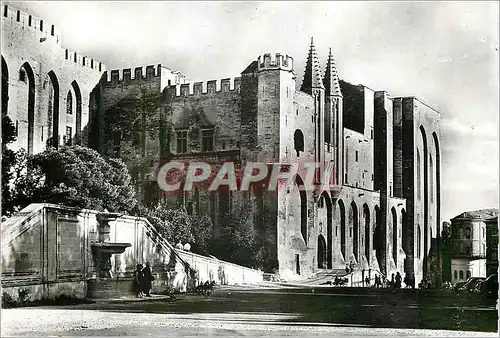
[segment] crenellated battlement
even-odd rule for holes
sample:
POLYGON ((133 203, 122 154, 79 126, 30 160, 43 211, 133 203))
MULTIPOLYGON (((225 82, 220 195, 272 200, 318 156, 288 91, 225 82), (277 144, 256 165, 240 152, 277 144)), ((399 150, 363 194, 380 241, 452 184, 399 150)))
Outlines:
POLYGON ((3 21, 12 25, 18 25, 21 29, 30 30, 39 38, 40 44, 49 39, 53 41, 57 44, 61 44, 61 30, 54 25, 48 22, 34 16, 28 13, 7 5, 4 5, 2 9, 2 19, 3 21))
POLYGON ((273 69, 282 69, 292 71, 294 70, 294 62, 292 57, 288 55, 283 55, 279 53, 273 54, 267 53, 258 57, 258 70, 273 69))
POLYGON ((94 59, 90 58, 89 57, 80 55, 76 52, 72 51, 68 49, 64 49, 64 56, 66 61, 73 63, 86 67, 93 69, 99 72, 103 72, 105 71, 105 67, 103 63, 94 59))
POLYGON ((28 13, 7 5, 4 5, 2 9, 3 10, 2 17, 3 24, 7 24, 13 26, 13 28, 31 32, 40 45, 49 41, 56 44, 61 48, 61 52, 65 54, 65 59, 79 65, 93 69, 99 72, 105 71, 104 65, 100 62, 67 49, 62 49, 61 45, 62 35, 61 30, 57 27, 47 22, 28 13))
POLYGON ((229 92, 239 92, 241 87, 241 77, 237 77, 233 78, 226 78, 218 80, 211 80, 204 82, 192 82, 175 86, 168 87, 168 90, 172 92, 175 91, 175 96, 178 97, 194 96, 207 95, 219 94, 229 92))
POLYGON ((155 65, 157 66, 151 65, 140 67, 135 67, 133 73, 131 68, 119 69, 111 70, 105 72, 103 76, 106 80, 106 84, 115 85, 122 83, 128 83, 132 81, 147 80, 161 77, 161 64, 155 65))

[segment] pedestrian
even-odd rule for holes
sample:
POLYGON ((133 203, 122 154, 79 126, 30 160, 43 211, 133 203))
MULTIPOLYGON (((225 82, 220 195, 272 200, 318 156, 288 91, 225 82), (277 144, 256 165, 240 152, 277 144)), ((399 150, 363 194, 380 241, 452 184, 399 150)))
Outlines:
POLYGON ((345 270, 348 275, 350 273, 350 269, 348 264, 346 264, 346 266, 345 270))
POLYGON ((143 293, 144 291, 146 297, 151 297, 150 293, 152 286, 152 282, 154 279, 154 275, 153 277, 150 265, 150 262, 147 262, 146 265, 143 270, 143 293))
POLYGON ((353 272, 354 268, 355 265, 353 261, 351 261, 349 266, 350 270, 350 272, 353 272))
POLYGON ((392 273, 391 278, 391 280, 389 284, 390 287, 394 287, 395 285, 395 275, 396 274, 392 273))
POLYGON ((134 272, 134 277, 133 284, 134 292, 137 298, 142 298, 143 296, 143 290, 142 292, 143 286, 143 275, 142 268, 143 270, 142 264, 138 264, 136 265, 136 269, 134 272))
POLYGON ((378 288, 380 284, 380 279, 378 275, 375 275, 375 287, 378 288))
POLYGON ((395 286, 397 289, 401 288, 402 277, 401 276, 399 272, 397 272, 395 278, 395 286))
POLYGON ((365 278, 365 283, 367 287, 370 287, 370 279, 367 275, 365 278))

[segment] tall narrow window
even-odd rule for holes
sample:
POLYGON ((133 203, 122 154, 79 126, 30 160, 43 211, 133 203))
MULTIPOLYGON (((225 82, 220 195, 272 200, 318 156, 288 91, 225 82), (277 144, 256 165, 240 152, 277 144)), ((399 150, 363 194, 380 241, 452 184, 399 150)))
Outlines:
POLYGON ((421 229, 419 224, 417 227, 417 258, 421 259, 421 229))
POLYGON ((26 77, 26 73, 24 69, 21 69, 19 73, 19 80, 22 82, 27 82, 26 77))
POLYGON ((7 17, 8 15, 8 6, 4 6, 4 17, 7 17))
POLYGON ((74 63, 77 63, 77 54, 75 51, 74 56, 74 63))
POLYGON ((421 200, 421 176, 420 159, 420 153, 417 147, 417 199, 421 200))
POLYGON ((203 130, 202 133, 202 151, 213 151, 214 149, 214 130, 212 129, 208 130, 203 130))
POLYGON ((31 26, 32 24, 32 17, 33 16, 29 15, 28 22, 28 26, 31 26))
POLYGON ((40 31, 43 31, 43 20, 40 20, 40 31))
POLYGON ((55 32, 55 28, 53 24, 51 27, 51 35, 54 36, 55 32))
POLYGON ((359 154, 357 149, 355 152, 355 161, 358 162, 359 160, 359 154))
POLYGON ((73 111, 72 110, 72 96, 71 91, 68 91, 67 98, 67 103, 66 112, 68 115, 72 115, 73 111))
POLYGON ((68 126, 66 128, 66 136, 65 134, 66 141, 66 145, 72 145, 72 128, 68 126))
POLYGON ((20 12, 18 9, 16 16, 17 23, 18 22, 20 22, 20 12))
POLYGON ((185 131, 178 131, 177 134, 177 153, 183 153, 187 152, 187 131, 183 130, 185 131))
POLYGON ((429 171, 430 177, 430 202, 432 203, 434 199, 434 176, 433 161, 432 156, 430 153, 429 157, 430 173, 429 171))

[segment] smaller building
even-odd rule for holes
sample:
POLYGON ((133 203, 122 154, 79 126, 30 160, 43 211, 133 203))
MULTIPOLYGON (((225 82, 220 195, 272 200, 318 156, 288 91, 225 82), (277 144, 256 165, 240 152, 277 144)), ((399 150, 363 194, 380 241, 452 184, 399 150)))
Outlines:
POLYGON ((498 209, 483 209, 479 210, 465 212, 451 219, 451 227, 452 231, 451 238, 452 243, 451 264, 451 276, 453 284, 466 280, 470 277, 485 277, 497 272, 498 266, 498 209))

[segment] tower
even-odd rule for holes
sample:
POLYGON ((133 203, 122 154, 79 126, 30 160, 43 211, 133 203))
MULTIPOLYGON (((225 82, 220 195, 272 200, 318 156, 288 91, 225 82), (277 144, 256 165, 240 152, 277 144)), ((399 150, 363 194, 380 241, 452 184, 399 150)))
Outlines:
MULTIPOLYGON (((307 60, 302 84, 300 90, 311 95, 314 99, 315 125, 316 125, 315 136, 316 146, 315 157, 316 163, 325 163, 324 154, 325 132, 324 124, 325 118, 325 110, 324 106, 325 98, 325 86, 324 86, 318 57, 314 43, 313 38, 311 38, 311 43, 307 60)), ((323 174, 323 170, 320 170, 319 174, 316 178, 316 182, 319 182, 323 174)))
POLYGON ((325 143, 331 145, 331 157, 325 161, 329 160, 334 162, 334 176, 336 185, 342 185, 343 181, 343 173, 344 171, 342 158, 343 142, 343 122, 342 118, 343 112, 343 96, 341 90, 335 60, 330 49, 323 81, 325 88, 325 120, 324 125, 325 143))

